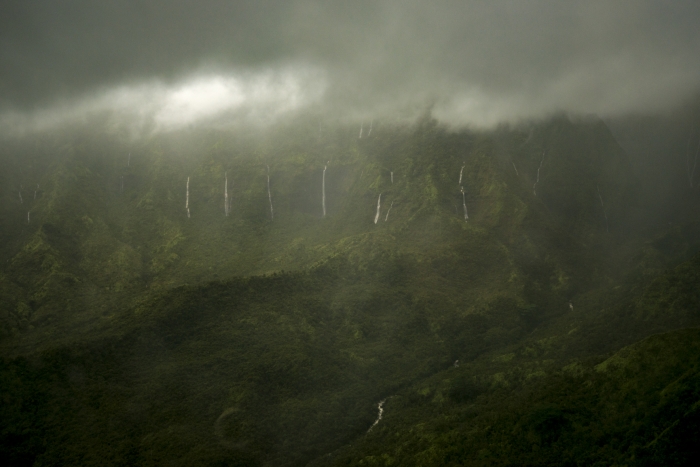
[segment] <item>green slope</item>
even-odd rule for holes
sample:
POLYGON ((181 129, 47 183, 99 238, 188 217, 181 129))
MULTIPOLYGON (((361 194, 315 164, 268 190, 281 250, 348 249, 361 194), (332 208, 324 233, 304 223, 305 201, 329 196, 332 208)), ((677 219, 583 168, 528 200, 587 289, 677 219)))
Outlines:
MULTIPOLYGON (((92 130, 6 143, 2 155, 0 309, 3 397, 2 456, 18 465, 301 465, 311 462, 450 464, 464 462, 559 462, 578 448, 592 459, 619 459, 640 447, 649 460, 677 448, 663 443, 652 449, 637 440, 597 452, 598 434, 591 400, 571 389, 588 377, 600 398, 628 397, 652 408, 651 388, 627 397, 607 389, 615 372, 596 371, 599 356, 659 332, 697 325, 697 258, 662 276, 662 272, 698 251, 698 225, 689 225, 648 241, 630 228, 637 189, 624 153, 601 122, 557 118, 522 129, 501 129, 491 132, 449 131, 427 117, 411 128, 377 124, 371 138, 357 139, 356 130, 340 126, 319 136, 317 124, 301 121, 263 137, 222 130, 157 136, 137 141, 92 130), (388 396, 385 419, 367 435, 376 415, 376 404, 388 396), (574 405, 588 414, 579 433, 573 427, 574 405), (464 221, 459 178, 461 167, 470 220, 464 221), (232 212, 224 216, 224 174, 228 177, 232 212), (322 217, 321 188, 325 165, 327 216, 322 217), (270 215, 266 164, 269 168, 274 220, 270 215), (190 177, 189 218, 185 210, 185 185, 190 177), (571 393, 571 402, 555 402, 562 391, 571 393), (374 222, 380 192, 383 204, 378 223, 374 222), (568 435, 585 433, 579 448, 568 435), (486 426, 502 426, 495 435, 486 426)), ((656 338, 670 355, 681 355, 668 339, 656 338)), ((672 377, 659 361, 657 386, 672 377)), ((652 417, 645 428, 652 432, 667 422, 652 417)), ((687 372, 694 368, 694 347, 690 345, 687 372)), ((624 426, 626 414, 605 415, 624 426)), ((692 401, 671 403, 691 411, 692 401)))

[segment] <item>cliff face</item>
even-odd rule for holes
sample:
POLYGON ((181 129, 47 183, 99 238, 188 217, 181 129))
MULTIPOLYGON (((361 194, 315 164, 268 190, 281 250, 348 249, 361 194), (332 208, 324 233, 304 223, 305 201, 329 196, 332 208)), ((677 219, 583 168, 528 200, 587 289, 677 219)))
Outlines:
MULTIPOLYGON (((304 463, 362 438, 376 416, 376 402, 390 396, 385 408, 404 407, 396 429, 425 421, 438 423, 435 412, 483 397, 499 402, 523 380, 535 380, 577 360, 617 349, 655 332, 669 330, 681 315, 684 327, 697 324, 685 305, 666 315, 658 304, 628 312, 652 278, 697 251, 697 225, 676 229, 648 244, 629 225, 639 189, 625 155, 603 123, 558 118, 521 128, 502 128, 491 132, 449 131, 427 117, 410 128, 375 123, 371 134, 359 138, 355 128, 324 129, 302 121, 263 136, 221 130, 162 135, 134 142, 95 132, 55 135, 38 140, 8 142, 2 154, 0 312, 3 336, 5 393, 18 404, 7 406, 8 431, 25 451, 7 447, 8 453, 47 463, 261 463, 279 465, 304 463), (31 414, 21 400, 40 400, 31 414), (89 447, 94 432, 101 433, 99 447, 89 447)), ((383 421, 374 430, 391 446, 383 421)), ((660 284, 657 295, 672 297, 669 286, 660 284)), ((533 435, 548 439, 533 420, 533 435)), ((350 449, 346 455, 362 457, 364 452, 350 449)))

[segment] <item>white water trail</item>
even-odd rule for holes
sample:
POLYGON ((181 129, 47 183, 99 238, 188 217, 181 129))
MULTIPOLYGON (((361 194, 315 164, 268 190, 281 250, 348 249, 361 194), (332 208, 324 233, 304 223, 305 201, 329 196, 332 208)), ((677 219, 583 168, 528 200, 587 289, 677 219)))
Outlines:
POLYGON ((459 180, 458 184, 461 186, 463 175, 463 170, 465 166, 464 164, 460 169, 459 180))
POLYGON ((359 139, 361 139, 363 135, 363 124, 362 122, 359 134, 359 139))
POLYGON ((463 187, 460 187, 463 198, 463 203, 464 217, 466 223, 468 220, 468 214, 465 197, 465 192, 463 187))
POLYGON ((373 125, 373 118, 371 121, 369 130, 367 136, 368 138, 371 134, 373 125))
POLYGON ((188 218, 190 218, 189 201, 189 187, 190 177, 187 177, 186 190, 186 206, 185 206, 187 213, 188 218))
POLYGON ((270 186, 270 184, 269 165, 266 165, 267 169, 267 184, 269 203, 270 203, 271 221, 275 220, 274 219, 274 214, 272 200, 270 186))
POLYGON ((27 215, 27 222, 29 225, 30 221, 30 213, 28 210, 27 215))
POLYGON ((610 233, 609 232, 609 229, 608 220, 606 212, 603 201, 598 185, 596 187, 599 198, 603 212, 606 223, 606 232, 610 233))
POLYGON ((514 163, 514 162, 511 161, 511 162, 516 173, 516 177, 517 175, 519 178, 519 174, 517 168, 514 163))
POLYGON ((393 184, 393 171, 390 171, 390 174, 391 184, 393 184))
POLYGON ((324 167, 322 181, 322 201, 323 217, 327 216, 326 215, 326 204, 325 183, 325 178, 327 167, 327 163, 324 167))
POLYGON ((383 406, 386 400, 385 398, 378 403, 378 416, 377 418, 372 425, 368 430, 368 433, 377 425, 382 418, 383 412, 384 411, 383 406))
POLYGON ((378 199, 377 209, 374 221, 374 222, 376 225, 378 221, 380 216, 381 208, 381 192, 378 199))
POLYGON ((392 201, 390 205, 390 207, 387 212, 386 214, 385 221, 385 222, 388 221, 389 214, 391 210, 392 206, 393 208, 393 202, 395 201, 392 201))
POLYGON ((227 172, 225 172, 225 187, 224 191, 225 211, 225 216, 228 216, 229 212, 229 199, 227 185, 227 172))
POLYGON ((539 182, 540 174, 540 170, 543 164, 545 154, 543 151, 541 162, 537 170, 537 174, 536 181, 533 185, 533 192, 534 196, 538 196, 536 194, 536 186, 539 182))

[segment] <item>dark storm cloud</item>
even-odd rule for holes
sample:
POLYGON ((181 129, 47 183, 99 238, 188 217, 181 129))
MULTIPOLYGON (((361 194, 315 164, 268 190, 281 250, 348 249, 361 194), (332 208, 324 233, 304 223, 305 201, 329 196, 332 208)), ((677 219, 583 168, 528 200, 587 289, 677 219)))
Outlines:
POLYGON ((562 111, 607 115, 661 110, 677 105, 697 92, 700 79, 700 1, 474 1, 468 2, 368 1, 334 2, 293 0, 285 1, 55 1, 33 2, 6 0, 0 7, 0 103, 17 111, 54 106, 59 114, 109 106, 118 94, 124 102, 147 102, 145 113, 155 114, 173 108, 173 96, 178 95, 180 110, 195 106, 199 115, 211 116, 205 105, 182 100, 185 94, 196 100, 197 89, 212 102, 256 107, 261 101, 268 105, 284 92, 272 89, 278 81, 296 93, 294 109, 307 101, 352 118, 386 115, 432 105, 436 116, 451 122, 482 125, 562 111), (218 79, 221 94, 203 85, 183 94, 182 86, 218 79), (270 88, 262 92, 255 82, 267 79, 270 88))

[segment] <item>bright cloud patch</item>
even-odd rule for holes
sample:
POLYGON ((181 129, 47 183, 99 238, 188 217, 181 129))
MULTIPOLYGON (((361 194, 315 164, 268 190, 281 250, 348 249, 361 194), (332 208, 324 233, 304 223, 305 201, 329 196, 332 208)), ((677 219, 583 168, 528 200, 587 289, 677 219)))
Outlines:
POLYGON ((111 124, 117 126, 126 126, 136 130, 171 131, 196 124, 226 120, 237 120, 252 124, 269 124, 288 113, 300 110, 320 100, 326 87, 322 74, 314 71, 293 69, 289 70, 231 75, 200 75, 172 85, 153 83, 115 88, 75 102, 65 103, 31 113, 6 113, 0 117, 0 128, 7 131, 18 130, 41 131, 76 122, 86 122, 93 118, 107 115, 111 124))

